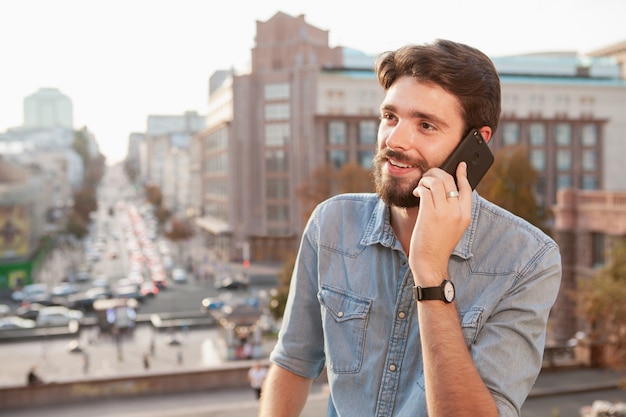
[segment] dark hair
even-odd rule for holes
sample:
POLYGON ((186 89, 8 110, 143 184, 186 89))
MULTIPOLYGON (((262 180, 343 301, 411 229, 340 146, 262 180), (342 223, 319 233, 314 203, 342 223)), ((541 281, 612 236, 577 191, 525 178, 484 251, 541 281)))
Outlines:
POLYGON ((436 84, 459 99, 461 104, 466 130, 488 126, 492 128, 492 136, 498 126, 501 110, 501 93, 499 76, 491 60, 482 52, 472 47, 447 40, 438 39, 433 44, 415 45, 409 45, 402 47, 395 51, 386 52, 380 55, 376 61, 375 68, 379 83, 386 91, 399 77, 407 75, 412 77, 417 81, 436 84))

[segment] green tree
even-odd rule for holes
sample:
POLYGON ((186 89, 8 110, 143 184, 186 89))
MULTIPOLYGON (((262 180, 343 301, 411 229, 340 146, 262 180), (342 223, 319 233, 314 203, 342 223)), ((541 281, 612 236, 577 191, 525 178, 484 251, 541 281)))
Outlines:
POLYGON ((168 222, 164 229, 164 236, 172 241, 176 241, 185 240, 193 236, 194 232, 192 227, 187 220, 181 219, 177 217, 171 217, 168 222))
POLYGON ((98 206, 97 201, 95 189, 90 187, 82 186, 74 195, 74 204, 73 211, 82 219, 88 224, 90 217, 90 213, 96 210, 98 206))
POLYGON ((294 254, 283 264, 283 268, 278 276, 278 287, 270 300, 269 309, 274 319, 279 320, 283 317, 290 286, 291 279, 295 265, 296 255, 294 254))
POLYGON ((88 232, 87 222, 79 215, 75 212, 73 212, 69 215, 66 227, 67 232, 75 236, 80 239, 86 236, 88 232))
MULTIPOLYGON (((315 170, 307 181, 297 190, 297 194, 304 208, 303 216, 307 219, 318 204, 332 196, 343 193, 364 192, 374 192, 374 187, 371 170, 366 169, 357 164, 349 163, 337 169, 331 164, 324 165, 315 170)), ((275 319, 279 319, 283 316, 291 279, 297 255, 293 254, 285 263, 279 277, 279 286, 270 303, 270 310, 275 319)))
POLYGON ((591 346, 591 364, 619 370, 626 370, 626 239, 618 238, 613 241, 610 259, 606 266, 598 271, 591 279, 583 279, 578 282, 577 303, 581 315, 589 324, 590 330, 589 339, 591 346))
POLYGON ((328 198, 341 193, 366 192, 373 192, 375 188, 373 182, 371 170, 366 169, 357 164, 351 163, 343 165, 340 170, 336 168, 331 164, 327 164, 316 169, 305 183, 296 191, 301 203, 303 207, 303 217, 307 219, 317 205, 328 198))
POLYGON ((523 218, 534 225, 545 230, 546 217, 537 203, 533 191, 539 176, 537 172, 529 162, 527 147, 517 145, 505 147, 496 152, 494 163, 477 187, 478 192, 488 200, 523 218))
POLYGON ((148 184, 144 186, 144 190, 146 198, 146 200, 156 208, 161 207, 163 198, 162 193, 159 186, 152 184, 148 184))

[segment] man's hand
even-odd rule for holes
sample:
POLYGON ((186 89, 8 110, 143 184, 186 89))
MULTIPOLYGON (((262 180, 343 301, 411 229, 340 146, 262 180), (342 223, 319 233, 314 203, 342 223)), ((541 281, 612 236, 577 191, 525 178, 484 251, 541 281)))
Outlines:
POLYGON ((447 269, 448 262, 452 252, 470 223, 471 215, 472 190, 467 178, 467 163, 460 163, 456 171, 459 197, 450 197, 445 194, 457 190, 457 185, 451 175, 438 168, 432 168, 425 173, 414 192, 420 199, 420 205, 417 220, 411 238, 409 258, 410 267, 414 274, 415 284, 426 287, 439 285, 448 276, 447 269))

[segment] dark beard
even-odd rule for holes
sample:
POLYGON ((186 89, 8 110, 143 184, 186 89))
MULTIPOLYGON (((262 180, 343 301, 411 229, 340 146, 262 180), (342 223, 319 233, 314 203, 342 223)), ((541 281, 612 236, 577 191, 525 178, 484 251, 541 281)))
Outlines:
POLYGON ((419 183, 419 179, 413 184, 407 186, 398 178, 391 176, 385 180, 382 173, 383 167, 390 157, 408 164, 419 166, 423 173, 428 169, 424 161, 410 161, 401 154, 387 148, 383 150, 378 149, 373 159, 375 188, 378 195, 386 204, 404 208, 412 208, 419 207, 420 198, 413 195, 413 191, 419 183))

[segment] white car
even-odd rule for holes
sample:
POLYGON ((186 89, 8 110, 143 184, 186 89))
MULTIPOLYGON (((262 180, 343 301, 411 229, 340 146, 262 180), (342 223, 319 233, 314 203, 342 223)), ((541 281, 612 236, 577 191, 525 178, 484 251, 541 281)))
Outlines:
POLYGON ((15 316, 10 316, 8 317, 4 317, 0 318, 0 330, 25 329, 35 328, 35 322, 32 320, 19 317, 15 316))
POLYGON ((185 283, 187 280, 187 274, 185 270, 181 268, 176 268, 172 270, 172 272, 171 276, 174 281, 178 283, 185 283))
POLYGON ((12 301, 21 302, 39 296, 44 296, 48 295, 48 288, 46 284, 36 283, 38 284, 30 284, 25 286, 20 290, 14 291, 11 295, 12 301))
POLYGON ((84 316, 83 312, 79 310, 68 309, 67 307, 61 306, 51 306, 40 309, 36 319, 36 324, 39 326, 64 326, 73 321, 80 321, 84 316))

